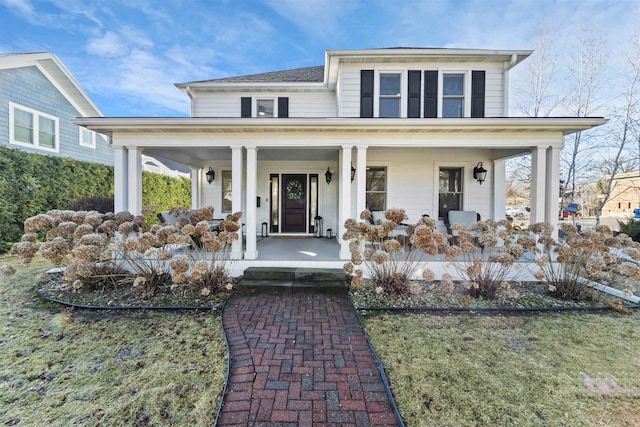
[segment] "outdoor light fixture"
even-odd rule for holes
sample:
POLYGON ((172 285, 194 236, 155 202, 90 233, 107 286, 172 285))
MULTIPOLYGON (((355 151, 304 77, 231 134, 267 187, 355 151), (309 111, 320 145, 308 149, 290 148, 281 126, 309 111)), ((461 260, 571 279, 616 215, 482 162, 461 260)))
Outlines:
POLYGON ((208 172, 206 172, 206 178, 208 183, 210 184, 214 181, 215 177, 215 171, 210 166, 208 172))
POLYGON ((329 184, 330 184, 332 179, 332 174, 328 166, 326 173, 325 171, 325 175, 326 183, 329 184))
POLYGON ((355 178, 356 170, 353 166, 353 164, 351 164, 351 182, 353 182, 355 178))
POLYGON ((483 166, 482 162, 478 162, 477 166, 475 168, 474 166, 473 175, 474 179, 478 181, 480 185, 484 182, 486 178, 487 170, 483 168, 483 166))

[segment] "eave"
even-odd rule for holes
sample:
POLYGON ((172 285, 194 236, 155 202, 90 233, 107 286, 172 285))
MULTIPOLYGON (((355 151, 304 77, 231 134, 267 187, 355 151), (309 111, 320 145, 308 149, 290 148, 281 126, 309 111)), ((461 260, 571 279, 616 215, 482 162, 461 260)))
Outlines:
POLYGON ((171 118, 157 117, 148 118, 140 117, 119 118, 115 117, 79 117, 72 121, 76 124, 98 132, 110 135, 114 133, 264 133, 288 133, 292 132, 303 133, 382 133, 386 132, 399 133, 482 133, 495 132, 536 133, 540 132, 570 134, 590 129, 607 123, 606 119, 598 117, 576 118, 496 118, 428 119, 332 118, 219 118, 175 117, 171 118))

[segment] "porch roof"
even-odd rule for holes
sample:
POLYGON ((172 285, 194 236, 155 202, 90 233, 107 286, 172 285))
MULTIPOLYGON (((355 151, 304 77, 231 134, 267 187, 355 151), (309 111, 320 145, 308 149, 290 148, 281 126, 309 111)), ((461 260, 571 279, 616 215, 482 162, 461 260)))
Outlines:
POLYGON ((72 121, 78 125, 111 136, 114 132, 133 133, 232 133, 297 132, 315 133, 324 132, 353 133, 381 133, 385 132, 404 133, 501 133, 505 132, 528 133, 560 133, 567 135, 605 124, 608 120, 601 117, 543 117, 475 118, 401 119, 359 118, 228 118, 191 117, 79 117, 72 121))

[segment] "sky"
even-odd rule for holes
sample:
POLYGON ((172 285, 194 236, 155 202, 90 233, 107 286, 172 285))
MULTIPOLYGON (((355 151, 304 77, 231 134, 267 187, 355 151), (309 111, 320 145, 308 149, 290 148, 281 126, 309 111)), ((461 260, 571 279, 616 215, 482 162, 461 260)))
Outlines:
POLYGON ((640 0, 284 0, 0 0, 0 53, 52 52, 62 61, 106 116, 188 116, 189 99, 173 85, 178 83, 312 66, 324 64, 324 50, 337 50, 394 47, 444 47, 498 49, 531 49, 541 23, 558 30, 564 40, 574 38, 584 28, 606 37, 613 58, 623 58, 628 40, 639 26, 640 0))

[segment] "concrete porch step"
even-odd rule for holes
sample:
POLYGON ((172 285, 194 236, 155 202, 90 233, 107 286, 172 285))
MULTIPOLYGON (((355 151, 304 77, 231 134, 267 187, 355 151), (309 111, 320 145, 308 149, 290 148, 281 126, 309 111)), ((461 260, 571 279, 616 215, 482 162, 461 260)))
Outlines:
POLYGON ((244 276, 238 285, 242 287, 310 287, 335 288, 347 288, 346 274, 343 270, 339 269, 304 268, 288 267, 249 267, 244 272, 244 276))

